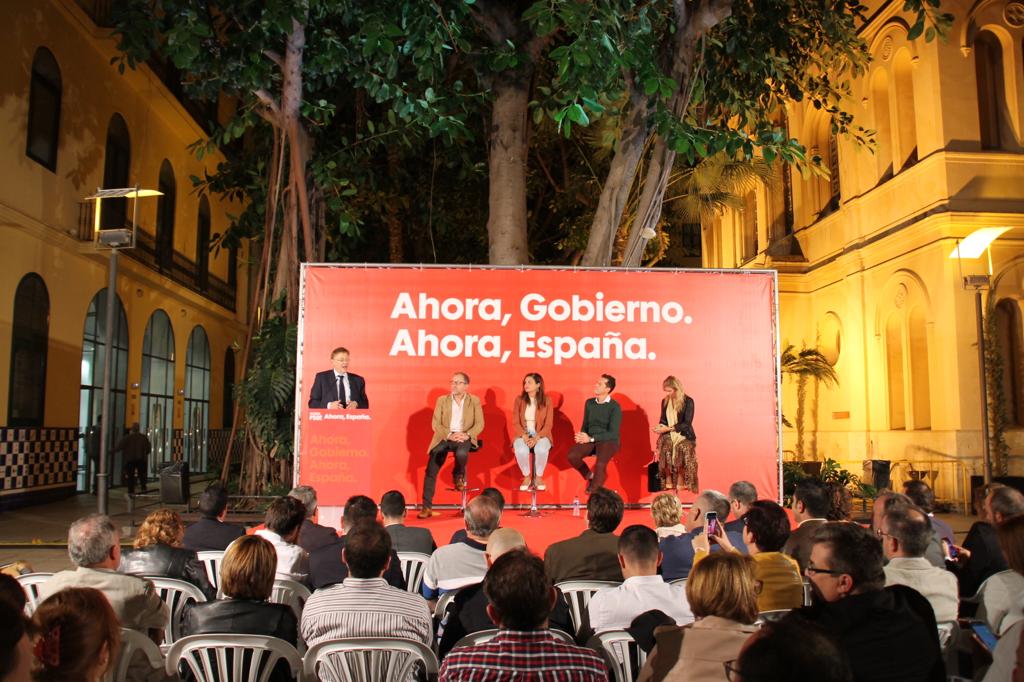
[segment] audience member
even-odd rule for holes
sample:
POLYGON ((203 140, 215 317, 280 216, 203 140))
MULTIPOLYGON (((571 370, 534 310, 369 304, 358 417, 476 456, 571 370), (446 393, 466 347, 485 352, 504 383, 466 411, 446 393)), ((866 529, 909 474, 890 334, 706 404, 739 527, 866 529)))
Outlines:
MULTIPOLYGON (((882 527, 882 518, 891 511, 914 508, 912 500, 904 494, 887 491, 883 491, 876 496, 872 511, 871 529, 877 534, 882 527)), ((946 569, 945 552, 938 536, 933 531, 929 536, 929 540, 924 557, 931 565, 942 569, 946 569)))
POLYGON ((481 582, 487 570, 487 563, 484 555, 489 537, 497 529, 500 518, 500 510, 497 503, 491 497, 479 495, 468 502, 464 514, 464 521, 467 533, 467 539, 437 549, 431 556, 424 571, 421 591, 424 597, 431 600, 446 592, 463 586, 481 582))
POLYGON ((929 601, 938 622, 957 620, 959 600, 957 578, 948 570, 931 565, 924 556, 933 535, 931 523, 923 511, 914 507, 902 508, 896 507, 883 517, 880 528, 876 532, 882 543, 883 553, 888 562, 884 568, 886 586, 903 585, 913 588, 929 601))
POLYGON ((305 518, 302 523, 296 544, 297 544, 309 554, 322 547, 335 544, 338 538, 337 532, 332 528, 318 524, 314 521, 318 506, 317 495, 313 486, 301 485, 292 489, 288 495, 302 502, 305 508, 305 518))
POLYGON ((302 635, 310 647, 324 641, 349 637, 382 637, 411 639, 426 645, 430 645, 432 634, 431 615, 425 601, 420 597, 389 585, 383 577, 392 553, 390 535, 377 521, 363 520, 347 532, 342 558, 348 569, 348 575, 341 584, 316 590, 305 605, 300 626, 302 635))
POLYGON ((595 633, 627 628, 637 616, 652 610, 661 610, 678 625, 684 625, 693 621, 694 617, 689 608, 684 585, 669 585, 656 571, 662 559, 656 533, 644 525, 632 525, 623 530, 618 541, 618 559, 625 582, 618 586, 602 589, 593 594, 588 606, 589 624, 595 633))
POLYGON ((925 481, 912 479, 903 483, 903 493, 919 508, 928 516, 931 526, 940 540, 952 545, 955 541, 952 529, 946 522, 936 517, 934 513, 935 509, 935 495, 931 487, 925 481))
POLYGON ((185 530, 179 514, 171 510, 158 509, 147 516, 138 529, 132 550, 122 553, 119 572, 141 576, 161 576, 185 581, 197 586, 208 600, 216 597, 216 590, 210 582, 203 563, 199 561, 195 551, 181 548, 185 530))
POLYGON ((836 642, 817 627, 801 618, 794 617, 778 622, 767 622, 745 644, 737 660, 726 664, 727 670, 740 676, 729 678, 746 682, 788 682, 792 680, 813 680, 817 682, 853 682, 853 676, 848 658, 836 642))
POLYGON ((681 535, 686 532, 685 526, 681 523, 682 507, 677 497, 672 493, 660 493, 653 500, 651 506, 651 512, 657 536, 660 540, 666 537, 681 535))
POLYGON ((404 522, 407 514, 407 507, 405 497, 400 491, 392 490, 385 493, 381 498, 380 509, 384 525, 392 540, 392 547, 397 552, 417 552, 430 555, 436 548, 436 544, 430 529, 406 526, 404 522))
MULTIPOLYGON (((333 543, 320 548, 310 554, 310 579, 312 586, 316 589, 340 583, 348 576, 348 569, 342 560, 342 550, 346 543, 345 536, 336 537, 333 543)), ((354 495, 347 500, 343 510, 342 526, 345 533, 364 521, 376 521, 378 510, 376 503, 370 498, 364 495, 354 495)), ((385 580, 392 586, 401 589, 406 587, 399 557, 392 548, 390 561, 384 575, 385 580)))
MULTIPOLYGON (((1024 676, 1024 661, 1021 657, 1021 651, 1024 647, 1024 620, 1019 620, 1006 630, 999 640, 993 654, 993 661, 982 682, 1001 682, 1011 679, 1012 673, 1014 681, 1024 676)), ((997 527, 997 540, 1000 548, 1011 569, 1018 575, 1024 575, 1024 515, 1020 514, 1002 520, 997 527)), ((1015 596, 1016 606, 1020 608, 1023 597, 1019 594, 1015 596)))
POLYGON ((791 533, 784 546, 782 551, 796 559, 802 571, 806 568, 813 542, 813 534, 816 528, 826 523, 830 511, 831 501, 829 489, 821 480, 814 478, 807 478, 796 484, 791 507, 794 519, 798 525, 791 533))
MULTIPOLYGON (((729 513, 729 502, 726 496, 716 490, 705 490, 695 500, 683 518, 683 524, 688 532, 682 535, 664 538, 659 545, 663 555, 662 573, 666 582, 688 577, 693 564, 694 556, 693 538, 704 533, 707 512, 716 512, 720 527, 725 527, 722 521, 729 513)), ((746 547, 740 532, 725 531, 725 537, 740 553, 746 553, 746 547)), ((710 546, 711 551, 719 552, 719 544, 710 546)))
POLYGON ((117 656, 121 641, 120 623, 109 602, 99 590, 86 587, 69 587, 53 594, 40 603, 33 617, 39 629, 39 639, 36 647, 38 666, 32 677, 38 682, 99 682, 111 667, 117 656))
MULTIPOLYGON (((497 504, 499 515, 499 528, 500 526, 500 516, 504 509, 505 505, 505 500, 501 491, 493 487, 486 487, 480 492, 480 496, 487 497, 493 500, 497 504)), ((460 542, 464 542, 467 538, 467 533, 465 528, 460 528, 453 533, 448 544, 454 544, 460 542)))
POLYGON ((957 573, 960 586, 960 593, 966 597, 974 595, 982 583, 989 577, 1007 569, 1008 565, 996 538, 996 528, 1011 517, 1024 513, 1024 495, 1015 489, 999 484, 992 484, 983 500, 983 520, 973 524, 968 532, 962 547, 954 546, 957 553, 952 569, 957 573))
POLYGON ((541 560, 521 548, 508 552, 496 559, 487 574, 483 588, 489 603, 487 611, 500 630, 497 636, 487 643, 457 649, 448 654, 440 670, 439 682, 455 682, 485 679, 494 682, 529 680, 536 682, 559 682, 567 679, 576 682, 595 682, 608 680, 608 673, 601 656, 591 650, 560 642, 551 635, 548 629, 548 616, 557 597, 541 560))
POLYGON ((730 487, 728 493, 731 514, 733 519, 723 524, 726 530, 738 533, 742 533, 744 527, 742 518, 751 504, 757 500, 757 491, 755 486, 747 481, 736 481, 730 487))
POLYGON ((850 521, 852 516, 853 500, 851 492, 844 484, 837 482, 831 482, 826 484, 829 493, 830 501, 829 511, 826 515, 827 521, 850 521))
POLYGON ((796 610, 790 617, 800 615, 816 623, 837 640, 850 659, 855 680, 885 682, 944 681, 946 676, 940 652, 935 618, 929 602, 915 590, 902 585, 886 587, 881 544, 871 531, 853 523, 833 522, 820 527, 815 531, 814 542, 806 571, 815 597, 815 604, 796 610))
MULTIPOLYGON (((0 682, 31 682, 31 675, 34 659, 31 625, 24 615, 23 606, 18 606, 6 592, 0 600, 0 682)), ((17 581, 9 576, 4 576, 15 583, 21 589, 17 581)), ((24 602, 24 592, 21 598, 24 602)))
POLYGON ((264 528, 254 533, 268 540, 274 547, 277 555, 276 578, 296 581, 309 586, 309 553, 296 543, 302 525, 305 519, 305 508, 302 502, 292 497, 284 496, 276 499, 270 504, 265 513, 264 528))
POLYGON ((755 621, 758 614, 754 559, 734 552, 718 552, 708 556, 694 566, 686 585, 687 600, 696 620, 692 625, 662 627, 655 630, 656 644, 640 673, 638 682, 658 681, 675 682, 709 682, 726 680, 724 663, 736 659, 745 641, 756 631, 755 621))
POLYGON ((151 583, 142 578, 117 572, 121 557, 120 534, 108 515, 93 514, 77 520, 68 529, 68 556, 76 569, 58 572, 39 587, 39 598, 43 600, 64 589, 75 587, 92 587, 102 592, 113 609, 121 626, 148 634, 159 644, 162 639, 162 631, 168 619, 168 608, 155 591, 151 583))
POLYGON ((223 522, 227 515, 228 499, 228 491, 218 483, 201 492, 198 503, 201 516, 200 520, 188 526, 184 534, 183 547, 195 551, 224 551, 231 542, 245 534, 243 527, 223 522))
POLYGON ((576 537, 557 542, 549 546, 545 552, 544 561, 549 578, 554 584, 571 580, 604 580, 621 582, 623 578, 618 560, 618 539, 614 532, 621 522, 624 512, 624 505, 621 497, 616 492, 606 488, 596 488, 587 499, 587 512, 588 528, 576 537))
POLYGON ((15 577, 0 572, 0 602, 5 602, 19 610, 23 610, 27 602, 27 597, 25 590, 15 577))

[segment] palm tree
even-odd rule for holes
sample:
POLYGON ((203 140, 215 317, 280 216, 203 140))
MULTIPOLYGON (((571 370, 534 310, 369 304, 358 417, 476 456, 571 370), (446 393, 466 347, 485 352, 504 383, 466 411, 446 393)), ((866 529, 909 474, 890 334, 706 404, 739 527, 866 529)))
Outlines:
MULTIPOLYGON (((838 386, 838 377, 833 367, 817 348, 803 348, 798 351, 790 343, 783 352, 780 361, 782 375, 795 377, 797 384, 797 403, 796 424, 797 436, 796 455, 798 461, 804 461, 804 441, 806 388, 809 379, 822 382, 828 387, 838 386)), ((792 426, 784 416, 782 421, 788 426, 792 426)), ((816 451, 811 454, 816 457, 816 451)))

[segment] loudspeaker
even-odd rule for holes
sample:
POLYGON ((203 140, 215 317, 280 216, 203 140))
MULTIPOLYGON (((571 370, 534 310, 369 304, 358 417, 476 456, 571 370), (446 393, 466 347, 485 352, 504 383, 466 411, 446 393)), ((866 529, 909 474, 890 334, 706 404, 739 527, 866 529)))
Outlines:
POLYGON ((189 470, 187 461, 163 462, 159 473, 160 481, 160 495, 162 504, 187 504, 190 493, 189 470))

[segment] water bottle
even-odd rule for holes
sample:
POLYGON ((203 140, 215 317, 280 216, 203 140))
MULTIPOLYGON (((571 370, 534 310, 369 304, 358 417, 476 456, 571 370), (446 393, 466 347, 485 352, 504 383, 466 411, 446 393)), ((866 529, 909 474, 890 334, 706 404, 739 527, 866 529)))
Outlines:
POLYGON ((575 495, 573 502, 572 511, 572 516, 576 517, 580 517, 580 504, 579 495, 575 495))

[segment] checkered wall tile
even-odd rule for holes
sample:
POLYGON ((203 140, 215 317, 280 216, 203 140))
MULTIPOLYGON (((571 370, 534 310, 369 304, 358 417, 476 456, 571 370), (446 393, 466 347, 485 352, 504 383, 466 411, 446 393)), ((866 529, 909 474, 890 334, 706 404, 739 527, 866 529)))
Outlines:
POLYGON ((47 486, 75 486, 78 447, 77 428, 0 428, 0 492, 17 491, 30 492, 32 488, 47 486))

